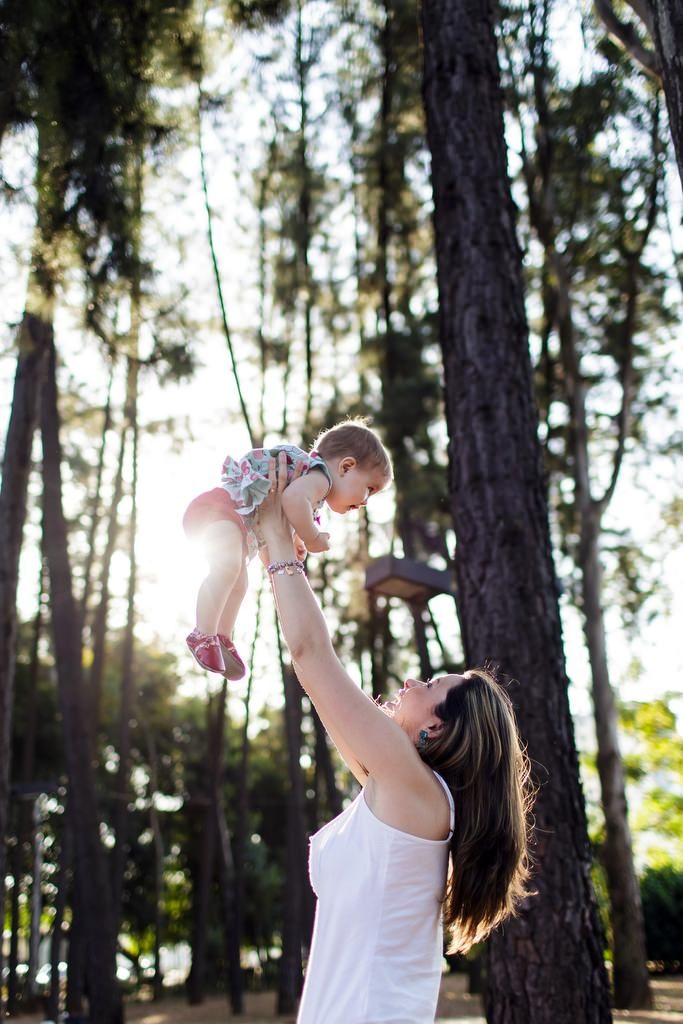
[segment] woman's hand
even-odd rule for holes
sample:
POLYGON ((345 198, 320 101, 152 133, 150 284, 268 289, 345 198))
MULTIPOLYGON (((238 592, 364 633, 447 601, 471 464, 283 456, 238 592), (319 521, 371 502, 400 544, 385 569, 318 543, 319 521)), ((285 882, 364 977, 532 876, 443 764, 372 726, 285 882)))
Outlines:
MULTIPOLYGON (((265 547, 260 550, 261 560, 267 565, 270 561, 292 559, 295 553, 294 548, 293 530, 283 511, 281 497, 287 485, 287 475, 286 454, 282 452, 278 454, 277 473, 275 458, 269 459, 268 476, 270 484, 270 491, 258 508, 255 516, 259 531, 265 542, 265 547)), ((292 479, 296 479, 304 469, 301 463, 295 467, 292 479)))

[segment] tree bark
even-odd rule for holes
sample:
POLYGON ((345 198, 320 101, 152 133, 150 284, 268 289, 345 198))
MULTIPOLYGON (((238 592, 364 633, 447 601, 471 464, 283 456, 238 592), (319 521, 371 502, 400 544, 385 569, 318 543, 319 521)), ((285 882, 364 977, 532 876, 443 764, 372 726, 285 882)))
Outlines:
POLYGON ((597 535, 598 525, 594 521, 590 533, 583 529, 581 565, 584 625, 593 679, 592 689, 598 748, 597 760, 606 830, 603 851, 603 859, 608 886, 614 949, 613 960, 613 984, 616 1007, 647 1009, 653 1005, 646 960, 645 931, 639 884, 633 863, 632 840, 627 813, 625 776, 617 732, 618 714, 613 691, 610 682, 606 648, 604 618, 600 597, 602 572, 597 535))
MULTIPOLYGON (((41 395, 52 336, 51 315, 46 319, 26 311, 19 332, 19 347, 10 417, 5 444, 0 492, 0 880, 5 874, 5 837, 8 832, 8 820, 12 723, 17 628, 16 601, 19 562, 27 503, 27 490, 31 464, 32 443, 39 417, 41 395)), ((4 920, 4 884, 0 888, 0 921, 4 920)))
POLYGON ((110 593, 109 582, 112 562, 116 548, 116 542, 119 530, 118 508, 123 494, 123 471, 128 433, 128 423, 124 420, 121 425, 118 456, 112 497, 110 503, 106 545, 101 564, 99 601, 94 614, 91 634, 93 655, 88 678, 88 713, 94 749, 98 729, 104 668, 110 593))
POLYGON ((57 398, 55 348, 52 342, 42 404, 41 426, 43 446, 43 484, 45 550, 49 571, 52 628, 71 807, 73 812, 75 852, 75 884, 79 887, 86 940, 87 986, 91 1024, 122 1024, 123 1008, 115 971, 116 942, 110 888, 100 836, 92 755, 83 686, 80 637, 80 615, 74 599, 65 520, 62 505, 60 425, 57 398))
MULTIPOLYGON (((208 703, 207 712, 207 728, 208 748, 205 791, 199 816, 202 822, 200 834, 198 838, 199 846, 198 860, 193 888, 193 924, 191 969, 187 981, 187 996, 190 1005, 198 1005, 204 1002, 205 992, 207 949, 211 889, 215 859, 217 818, 214 805, 215 795, 213 780, 217 753, 216 718, 212 713, 212 703, 208 703)), ((224 681, 223 688, 228 684, 224 681)))
POLYGON ((235 895, 236 878, 231 839, 225 815, 224 801, 219 782, 215 797, 214 806, 216 817, 217 846, 223 920, 224 947, 226 960, 226 978, 230 1007, 233 1015, 243 1014, 243 983, 240 952, 240 939, 237 901, 235 895))
POLYGON ((422 16, 425 53, 424 91, 434 194, 441 339, 444 360, 450 465, 449 480, 456 537, 456 570, 464 648, 468 665, 494 661, 510 680, 510 691, 539 786, 535 810, 532 895, 524 902, 519 916, 491 937, 486 1009, 490 1024, 601 1024, 611 1020, 608 985, 603 959, 604 943, 590 882, 591 860, 569 708, 555 577, 547 517, 547 500, 533 397, 521 265, 506 163, 493 4, 464 0, 423 0, 422 16))
POLYGON ((683 188, 683 8, 679 0, 650 0, 649 5, 652 9, 655 47, 661 66, 662 78, 667 105, 671 130, 681 183, 683 188))
POLYGON ((45 1008, 47 1020, 58 1021, 61 1007, 61 988, 59 972, 59 964, 62 960, 63 928, 72 864, 73 836, 67 808, 63 822, 57 878, 56 882, 57 890, 54 903, 54 913, 50 946, 50 963, 51 969, 49 994, 45 1008))
POLYGON ((99 448, 95 484, 89 504, 90 521, 86 541, 86 556, 83 572, 83 588, 81 600, 82 631, 88 624, 88 615, 92 585, 93 571, 96 549, 96 539, 102 516, 102 491, 107 443, 107 436, 112 426, 111 407, 111 397, 114 375, 115 362, 112 356, 108 382, 107 393, 103 416, 102 435, 99 448))
MULTIPOLYGON (((131 722, 134 711, 134 699, 135 601, 137 585, 137 565, 135 547, 137 525, 138 433, 137 411, 139 365, 137 357, 128 357, 126 412, 125 418, 131 432, 132 446, 131 516, 128 533, 128 559, 129 563, 126 624, 123 639, 119 718, 119 759, 116 800, 114 811, 114 830, 116 841, 113 858, 113 895, 114 917, 118 932, 122 911, 125 869, 128 857, 128 806, 132 799, 130 782, 131 760, 131 722)), ((134 343, 137 349, 137 336, 134 343)))
POLYGON ((287 834, 282 952, 279 974, 277 1012, 282 1015, 294 1013, 301 990, 303 977, 302 956, 303 945, 308 942, 307 927, 312 900, 310 887, 305 877, 306 855, 305 797, 300 763, 301 741, 301 689, 292 669, 282 663, 285 703, 284 712, 287 743, 289 783, 287 805, 287 834))
POLYGON ((157 795, 160 791, 159 772, 159 761, 154 734, 144 709, 140 710, 140 719, 146 743, 149 768, 150 826, 153 835, 154 853, 154 879, 155 893, 153 926, 154 942, 154 971, 153 994, 154 1001, 159 1001, 163 996, 163 976, 161 966, 161 953, 163 922, 164 870, 164 844, 159 812, 156 803, 157 795))

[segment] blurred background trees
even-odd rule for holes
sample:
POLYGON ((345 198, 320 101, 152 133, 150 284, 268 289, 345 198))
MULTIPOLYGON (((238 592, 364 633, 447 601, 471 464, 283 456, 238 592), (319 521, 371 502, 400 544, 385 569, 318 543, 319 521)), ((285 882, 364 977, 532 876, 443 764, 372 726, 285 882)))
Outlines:
MULTIPOLYGON (((6 841, 6 1003, 12 1011, 50 990, 55 1019, 61 963, 67 963, 66 1008, 76 1017, 90 998, 92 1020, 119 1020, 119 986, 151 985, 155 995, 186 982, 192 1002, 220 989, 238 1013, 243 984, 278 986, 280 1008, 289 1013, 298 995, 311 922, 305 875, 305 839, 352 795, 352 784, 281 659, 268 600, 245 607, 239 628, 242 649, 251 653, 249 679, 226 692, 192 666, 182 643, 200 568, 184 555, 179 523, 186 501, 215 482, 223 456, 283 435, 308 446, 320 428, 352 413, 371 416, 393 454, 397 487, 355 520, 334 522, 335 548, 309 565, 342 656, 368 693, 388 693, 405 675, 462 669, 465 650, 502 658, 468 612, 465 628, 477 641, 464 645, 453 600, 446 594, 424 606, 366 593, 362 573, 368 558, 392 552, 451 571, 456 550, 444 388, 438 297, 418 12, 412 2, 90 3, 86 8, 8 0, 1 5, 0 182, 6 231, 1 245, 3 314, 0 384, 6 426, 0 504, 0 692, 3 730, 0 817, 6 841), (92 899, 107 893, 111 926, 93 928, 92 899)), ((680 190, 666 100, 656 76, 639 71, 592 11, 532 1, 501 11, 498 40, 509 170, 525 279, 531 365, 550 504, 550 521, 598 894, 606 893, 607 957, 614 960, 617 1002, 633 1006, 648 1002, 645 962, 680 963, 681 771, 680 699, 673 681, 650 667, 647 637, 662 636, 673 600, 667 557, 680 538, 680 190), (643 914, 643 941, 622 952, 623 924, 643 914)), ((452 458, 481 459, 473 423, 465 419, 450 440, 452 458)), ((504 425, 493 445, 510 442, 504 425)))

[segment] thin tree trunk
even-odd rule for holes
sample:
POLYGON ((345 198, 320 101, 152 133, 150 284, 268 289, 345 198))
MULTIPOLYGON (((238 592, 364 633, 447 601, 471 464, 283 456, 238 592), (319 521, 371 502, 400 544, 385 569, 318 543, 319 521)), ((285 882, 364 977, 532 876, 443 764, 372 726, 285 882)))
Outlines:
POLYGON ((198 1005, 204 1001, 207 951, 207 936, 210 912, 210 899, 216 853, 218 816, 215 805, 217 797, 217 781, 220 776, 223 752, 224 723, 228 681, 224 679, 220 692, 215 700, 210 701, 207 707, 207 727, 208 749, 203 810, 203 823, 196 880, 194 888, 192 958, 192 964, 187 986, 189 1005, 198 1005))
POLYGON ((683 12, 679 0, 643 0, 637 3, 633 0, 626 0, 640 20, 641 26, 654 45, 654 51, 642 42, 642 33, 634 29, 631 22, 622 20, 615 9, 613 0, 595 0, 596 11, 610 35, 649 75, 662 82, 667 105, 671 132, 681 184, 683 187, 683 12))
MULTIPOLYGON (((325 729, 314 706, 311 704, 311 716, 313 720, 315 732, 315 746, 316 766, 325 783, 325 789, 328 809, 330 817, 335 817, 342 813, 343 808, 341 795, 337 786, 333 761, 328 739, 325 729)), ((320 823, 316 821, 316 826, 320 823)))
POLYGON ((310 428, 313 396, 313 341, 312 336, 313 282, 310 264, 312 193, 311 188, 311 172, 308 149, 309 118, 308 97, 308 76, 310 68, 310 59, 304 55, 303 18, 303 0, 297 0, 296 36, 294 62, 298 100, 299 125, 296 150, 299 182, 296 243, 297 249, 297 267, 299 271, 298 290, 303 301, 305 368, 305 403, 304 420, 305 430, 310 428))
MULTIPOLYGON (((84 1004, 86 984, 86 943, 85 924, 81 893, 75 877, 72 872, 71 887, 71 918, 68 935, 68 951, 66 997, 66 1011, 68 1015, 79 1018, 84 1015, 84 1004)), ((69 805, 67 796, 67 815, 66 828, 71 830, 71 859, 74 859, 73 849, 75 842, 73 836, 76 826, 69 815, 69 805)))
MULTIPOLYGON (((0 880, 5 876, 5 837, 8 831, 10 764, 17 628, 16 601, 19 562, 27 504, 27 490, 31 464, 32 443, 39 417, 41 395, 52 338, 51 308, 44 306, 45 318, 26 311, 19 330, 19 346, 10 417, 5 443, 0 490, 0 880)), ((4 921, 4 885, 0 885, 0 921, 4 921)))
POLYGON ((261 623, 263 588, 262 577, 258 587, 254 631, 250 654, 247 687, 244 699, 244 722, 242 728, 241 746, 237 782, 237 799, 238 805, 234 847, 235 897, 235 907, 236 929, 241 944, 244 928, 245 888, 245 869, 247 834, 249 821, 249 804, 248 771, 250 747, 249 733, 252 686, 256 648, 261 634, 261 623))
POLYGON ((45 548, 50 580, 51 619, 69 786, 69 795, 75 823, 75 884, 79 887, 86 940, 87 980, 91 1024, 122 1024, 123 1008, 115 971, 116 940, 110 889, 100 837, 91 746, 83 685, 80 638, 80 617, 73 593, 66 524, 62 504, 60 425, 57 401, 56 372, 56 354, 52 343, 43 399, 41 425, 43 445, 44 514, 45 548))
MULTIPOLYGON (((559 329, 573 440, 573 464, 580 539, 578 562, 581 574, 582 611, 591 671, 591 685, 598 752, 597 760, 606 833, 604 849, 604 862, 609 898, 613 940, 613 984, 615 1005, 620 1008, 645 1009, 653 1005, 646 962, 645 935, 639 885, 635 871, 626 800, 625 776, 618 740, 618 713, 610 680, 606 646, 606 633, 602 603, 602 571, 599 540, 602 514, 616 485, 623 446, 623 439, 615 456, 611 485, 602 500, 596 502, 591 495, 588 440, 589 436, 584 387, 575 345, 571 296, 566 272, 561 267, 557 276, 560 310, 559 329)), ((622 418, 627 421, 631 397, 625 380, 622 418)), ((627 360, 630 367, 632 340, 629 336, 627 360)), ((553 266, 558 269, 559 258, 553 266)))
POLYGON ((602 572, 596 525, 590 538, 584 536, 581 562, 584 623, 593 683, 592 688, 598 750, 597 761, 606 830, 602 855, 608 884, 611 922, 614 948, 613 963, 613 984, 616 1007, 645 1010, 653 1005, 646 959, 645 933, 640 889, 634 866, 631 835, 627 813, 625 776, 617 732, 618 714, 613 691, 610 682, 606 648, 606 633, 600 597, 602 572))
POLYGON ((26 982, 32 1001, 37 994, 36 976, 38 969, 39 946, 40 940, 40 922, 42 910, 42 872, 44 837, 41 829, 42 819, 39 797, 35 797, 32 806, 32 873, 30 911, 30 930, 28 968, 26 982))
POLYGON ((8 962, 7 994, 5 1010, 8 1016, 13 1016, 17 1014, 19 1008, 18 997, 18 980, 17 973, 20 919, 19 913, 23 852, 21 846, 21 838, 18 834, 16 841, 10 848, 8 860, 8 872, 11 876, 13 881, 11 895, 9 915, 10 921, 10 938, 8 962))
MULTIPOLYGON (((24 798, 17 802, 17 832, 16 843, 13 849, 13 867, 12 872, 15 882, 12 893, 11 921, 12 919, 7 1002, 7 1011, 10 1015, 16 1012, 17 997, 16 970, 17 963, 18 915, 18 901, 21 879, 32 832, 30 807, 28 803, 28 796, 34 776, 39 656, 39 650, 43 621, 43 597, 45 586, 45 565, 41 545, 41 559, 38 580, 38 604, 32 630, 31 653, 26 690, 26 716, 24 732, 22 737, 20 781, 24 798)), ((35 977, 36 965, 29 970, 29 977, 35 977)))
MULTIPOLYGON (((636 329, 641 257, 656 220, 659 175, 653 172, 642 231, 629 233, 628 245, 623 246, 627 283, 621 337, 621 406, 610 482, 601 499, 594 499, 591 492, 590 453, 586 393, 574 320, 571 274, 555 242, 561 221, 557 211, 553 184, 552 137, 542 53, 541 64, 534 67, 536 106, 543 131, 539 133, 539 150, 535 168, 527 156, 522 159, 529 197, 530 220, 545 250, 545 280, 544 299, 546 331, 556 327, 560 343, 564 397, 570 416, 571 460, 579 540, 578 565, 580 570, 582 607, 591 674, 591 683, 598 751, 598 768, 606 833, 604 862, 612 925, 614 1004, 620 1008, 648 1008, 653 1004, 647 968, 644 923, 627 813, 624 770, 618 743, 618 713, 610 681, 602 600, 602 568, 600 558, 601 519, 615 491, 630 429, 633 382, 633 337, 636 329)), ((658 111, 655 106, 652 138, 655 147, 658 135, 658 111)))
POLYGON ((113 860, 113 894, 114 916, 118 928, 121 919, 125 870, 128 854, 128 806, 131 800, 130 773, 130 744, 131 722, 134 711, 134 652, 135 600, 137 585, 137 565, 135 547, 137 524, 138 440, 137 408, 139 364, 135 354, 128 358, 126 417, 132 436, 131 514, 129 528, 127 615, 123 641, 119 719, 119 757, 116 800, 114 814, 114 831, 116 839, 113 860))
POLYGON ((159 772, 158 757, 154 735, 144 711, 140 711, 140 716, 147 747, 150 776, 149 781, 150 805, 150 826, 152 831, 154 846, 154 869, 155 890, 154 913, 154 972, 153 995, 154 1001, 159 1001, 163 995, 163 977, 161 967, 161 953, 163 922, 163 891, 164 845, 159 813, 156 804, 156 797, 159 792, 159 772))
POLYGON ((227 988, 231 1010, 234 1015, 243 1014, 243 985, 240 952, 240 937, 238 929, 237 906, 235 895, 235 866, 230 835, 225 816, 223 795, 219 784, 214 803, 217 822, 218 858, 223 919, 224 945, 227 969, 227 988))
POLYGON ((202 114, 204 102, 204 96, 201 85, 198 83, 197 100, 197 140, 200 163, 200 177, 207 223, 208 244, 221 316, 221 322, 228 352, 231 370, 244 423, 249 437, 253 437, 251 424, 245 399, 243 394, 239 377, 236 358, 227 316, 227 307, 224 296, 213 232, 213 217, 208 192, 208 182, 206 172, 202 128, 202 114))
MULTIPOLYGON (((283 1015, 294 1013, 301 990, 303 977, 302 948, 309 938, 305 933, 312 903, 310 887, 305 878, 306 863, 305 824, 305 798, 300 761, 301 743, 301 689, 293 671, 281 661, 285 700, 284 712, 287 743, 289 784, 287 798, 287 834, 282 944, 278 984, 277 1013, 283 1015)), ((282 655, 279 631, 278 639, 282 655)))
POLYGON ((491 936, 486 1008, 489 1024, 602 1024, 611 1020, 602 934, 590 882, 591 860, 568 702, 557 593, 547 518, 547 500, 533 397, 520 256, 507 174, 493 4, 462 0, 423 0, 422 16, 425 53, 424 90, 434 195, 441 338, 444 359, 450 464, 449 479, 456 536, 456 570, 464 650, 470 666, 493 660, 510 680, 510 692, 540 787, 536 800, 532 883, 537 894, 526 899, 519 917, 491 936))
POLYGON ((102 437, 99 449, 95 486, 90 503, 90 520, 86 542, 86 559, 83 571, 83 590, 81 598, 81 607, 82 629, 87 625, 89 603, 92 586, 93 565, 95 557, 95 544, 97 533, 101 520, 101 495, 104 470, 107 436, 111 427, 111 395, 114 376, 115 361, 112 359, 109 376, 102 431, 102 437))
POLYGON ((655 48, 660 60, 664 88, 669 116, 669 120, 681 183, 683 187, 683 12, 679 0, 648 0, 653 13, 653 23, 655 48))
POLYGON ((114 556, 119 528, 118 509, 123 493, 123 471, 128 433, 128 424, 124 417, 121 426, 119 449, 108 523, 107 540, 101 563, 99 601, 93 618, 92 633, 93 657, 88 678, 89 712, 89 721, 94 745, 99 722, 103 673, 104 669, 110 592, 109 587, 112 560, 114 556))
POLYGON ((62 960, 63 928, 73 857, 73 842, 67 809, 64 817, 61 846, 56 883, 57 891, 54 903, 54 912, 50 945, 50 964, 51 968, 50 987, 46 1008, 46 1018, 55 1022, 59 1020, 61 996, 59 965, 62 960))

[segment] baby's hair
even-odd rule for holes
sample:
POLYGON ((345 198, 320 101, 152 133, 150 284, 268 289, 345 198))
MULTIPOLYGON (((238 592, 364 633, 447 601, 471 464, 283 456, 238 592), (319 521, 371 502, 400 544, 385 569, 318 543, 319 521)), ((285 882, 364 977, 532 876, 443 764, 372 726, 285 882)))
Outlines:
POLYGON ((393 471, 390 456, 375 433, 368 427, 365 420, 359 417, 346 420, 320 433, 312 447, 326 460, 352 455, 361 467, 378 466, 389 481, 393 478, 393 471))

